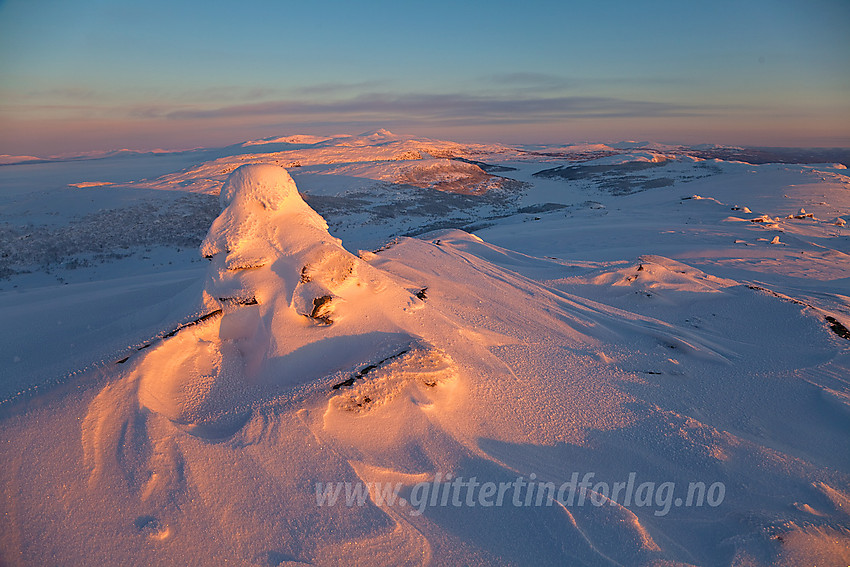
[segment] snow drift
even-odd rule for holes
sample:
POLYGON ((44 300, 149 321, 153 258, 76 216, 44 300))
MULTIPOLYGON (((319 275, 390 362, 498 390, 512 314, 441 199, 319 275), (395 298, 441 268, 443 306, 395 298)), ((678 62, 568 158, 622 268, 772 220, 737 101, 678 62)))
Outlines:
POLYGON ((211 261, 202 298, 212 317, 186 328, 146 353, 133 374, 139 378, 139 394, 142 405, 192 430, 214 433, 232 432, 232 426, 242 423, 254 401, 296 386, 333 375, 359 361, 365 344, 377 346, 378 355, 390 354, 415 341, 393 319, 395 313, 414 307, 422 301, 393 283, 343 248, 339 240, 329 235, 326 222, 303 201, 286 169, 270 165, 245 165, 233 172, 221 190, 222 213, 214 222, 200 250, 211 261), (329 345, 320 356, 315 345, 329 345))

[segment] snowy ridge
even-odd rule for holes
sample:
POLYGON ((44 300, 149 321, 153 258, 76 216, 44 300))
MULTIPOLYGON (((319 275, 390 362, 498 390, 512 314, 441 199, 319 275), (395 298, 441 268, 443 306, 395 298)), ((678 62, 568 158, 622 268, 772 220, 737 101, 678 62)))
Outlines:
MULTIPOLYGON (((848 545, 850 386, 850 251, 846 247, 850 178, 838 167, 701 160, 680 149, 633 143, 613 156, 543 155, 542 150, 462 146, 376 131, 359 136, 274 138, 249 144, 263 154, 228 154, 127 183, 64 189, 126 211, 143 198, 217 194, 220 209, 208 218, 196 263, 173 255, 174 267, 158 273, 142 269, 154 261, 128 256, 98 269, 129 270, 122 279, 81 280, 99 273, 82 266, 71 284, 1 292, 0 311, 12 324, 2 337, 20 360, 4 362, 4 384, 37 384, 55 365, 79 371, 61 387, 3 407, 0 480, 9 527, 0 534, 0 562, 45 565, 61 560, 77 564, 367 564, 714 565, 845 564, 848 545), (550 503, 519 486, 563 485, 591 478, 572 501, 550 503), (101 347, 121 344, 124 359, 82 372, 101 347), (713 487, 711 503, 686 504, 691 482, 713 487), (506 487, 501 505, 489 504, 484 486, 506 487), (350 487, 362 487, 359 502, 344 504, 350 487), (614 486, 635 481, 628 500, 614 486), (306 163, 285 169, 297 154, 306 163), (365 242, 374 252, 352 253, 365 242)), ((10 276, 5 285, 47 284, 37 272, 10 276)), ((35 196, 10 207, 34 207, 35 196)), ((588 145, 581 152, 615 150, 588 145)))

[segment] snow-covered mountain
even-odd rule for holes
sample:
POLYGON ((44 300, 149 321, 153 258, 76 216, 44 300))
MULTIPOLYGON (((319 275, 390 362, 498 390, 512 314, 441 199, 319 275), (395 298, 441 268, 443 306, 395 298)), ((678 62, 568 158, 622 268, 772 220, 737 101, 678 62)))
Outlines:
POLYGON ((846 564, 850 550, 850 231, 850 179, 843 164, 754 164, 705 157, 705 152, 730 148, 687 148, 642 142, 516 147, 445 142, 377 131, 357 136, 286 136, 176 154, 14 164, 0 167, 0 345, 0 417, 4 528, 0 533, 2 564, 477 565, 773 565, 846 564))

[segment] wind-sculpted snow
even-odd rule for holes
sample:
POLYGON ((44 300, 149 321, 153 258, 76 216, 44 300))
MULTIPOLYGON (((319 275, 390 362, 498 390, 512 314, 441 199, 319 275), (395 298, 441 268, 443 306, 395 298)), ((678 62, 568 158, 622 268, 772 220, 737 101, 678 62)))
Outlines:
POLYGON ((222 434, 243 423, 255 401, 353 367, 363 357, 362 346, 372 341, 377 349, 400 349, 416 341, 393 322, 393 317, 420 302, 407 291, 396 286, 343 248, 339 240, 328 235, 326 221, 303 202, 286 170, 272 165, 245 165, 233 172, 221 190, 222 210, 201 246, 201 254, 211 260, 202 297, 212 317, 185 329, 146 352, 129 379, 138 380, 141 405, 191 429, 208 434, 222 434), (317 357, 319 344, 333 345, 331 353, 317 357))
MULTIPOLYGON (((696 161, 675 147, 642 143, 508 150, 452 155, 461 145, 405 138, 380 131, 357 137, 277 137, 228 148, 225 156, 125 190, 215 191, 220 202, 194 264, 164 274, 4 292, 0 297, 9 382, 38 385, 60 364, 78 373, 1 406, 0 483, 3 487, 0 562, 4 564, 284 565, 842 565, 848 562, 850 363, 847 229, 850 179, 839 168, 696 161), (599 155, 578 178, 533 174, 599 155), (356 256, 338 237, 377 244, 356 256), (89 364, 119 343, 121 352, 92 368, 89 364), (691 502, 690 486, 704 487, 709 498, 691 502), (604 184, 630 183, 630 191, 610 191, 604 184), (298 153, 302 167, 280 168, 298 153), (668 176, 672 184, 642 185, 668 176), (445 220, 442 231, 421 232, 445 220)), ((106 199, 114 187, 73 188, 106 199)))
MULTIPOLYGON (((134 478, 140 509, 132 521, 155 540, 172 540, 176 525, 182 525, 189 494, 223 490, 217 481, 200 479, 193 471, 199 465, 186 445, 192 437, 229 438, 228 446, 276 447, 279 428, 293 428, 293 410, 302 422, 286 436, 309 434, 333 454, 330 478, 355 475, 364 482, 420 480, 452 468, 459 474, 484 472, 504 481, 514 473, 492 462, 477 448, 474 438, 489 430, 488 422, 501 423, 502 439, 521 439, 527 422, 509 417, 512 403, 503 393, 516 387, 508 382, 488 394, 486 389, 510 379, 511 371, 485 345, 516 344, 503 325, 459 325, 458 316, 487 292, 504 322, 521 317, 510 291, 536 286, 480 261, 472 273, 464 256, 453 252, 434 266, 443 266, 448 280, 428 281, 437 297, 418 298, 413 290, 430 275, 401 273, 372 254, 370 264, 348 253, 327 232, 325 222, 301 200, 289 175, 275 166, 250 165, 236 170, 222 189, 223 212, 214 223, 200 250, 212 260, 203 293, 213 317, 186 328, 139 354, 126 375, 102 391, 91 404, 82 429, 91 490, 110 490, 113 473, 134 478), (440 300, 443 293, 470 295, 450 305, 440 300), (440 307, 429 310, 425 301, 435 301, 440 307), (140 456, 114 460, 114 454, 140 456)), ((566 551, 560 538, 548 541, 533 536, 519 550, 486 551, 500 540, 475 513, 470 518, 482 557, 503 553, 529 553, 533 546, 548 563, 562 557, 603 558, 613 553, 646 555, 657 548, 625 509, 612 514, 630 518, 638 530, 629 544, 603 553, 586 540, 588 530, 609 520, 594 518, 578 529, 572 516, 558 507, 538 510, 498 510, 499 516, 526 524, 530 534, 546 526, 582 543, 577 551, 566 551)), ((378 514, 362 526, 395 526, 418 563, 435 553, 434 547, 445 535, 431 542, 414 535, 428 525, 446 534, 454 528, 439 517, 410 518, 390 510, 312 508, 303 502, 284 516, 314 523, 352 521, 378 514)), ((540 308, 561 310, 563 320, 547 315, 524 330, 579 343, 610 330, 594 329, 594 317, 606 322, 611 315, 552 296, 542 298, 540 308)), ((617 394, 577 421, 570 420, 567 431, 581 431, 593 419, 598 427, 617 425, 616 407, 627 398, 617 394)), ((296 537, 277 544, 304 557, 341 556, 330 540, 296 537)), ((442 251, 439 245, 410 242, 399 245, 415 265, 442 251)), ((302 439, 289 446, 298 456, 293 462, 301 477, 316 465, 302 439)), ((362 539, 349 558, 368 557, 373 545, 362 539)), ((540 412, 568 402, 559 394, 552 401, 536 400, 540 412)), ((564 430, 558 427, 536 435, 564 437, 564 430)), ((453 557, 450 549, 440 549, 440 557, 453 557)))

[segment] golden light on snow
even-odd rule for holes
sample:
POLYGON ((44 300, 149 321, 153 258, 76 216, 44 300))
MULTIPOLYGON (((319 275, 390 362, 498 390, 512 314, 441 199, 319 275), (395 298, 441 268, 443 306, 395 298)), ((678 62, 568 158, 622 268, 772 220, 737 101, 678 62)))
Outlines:
POLYGON ((0 479, 6 523, 0 533, 0 563, 93 564, 583 564, 846 563, 850 534, 841 527, 848 504, 846 434, 848 361, 846 218, 850 207, 848 170, 828 164, 749 164, 727 148, 691 148, 639 142, 541 145, 530 148, 402 136, 380 129, 355 136, 281 136, 192 153, 128 154, 3 166, 0 255, 0 401, 0 479))

